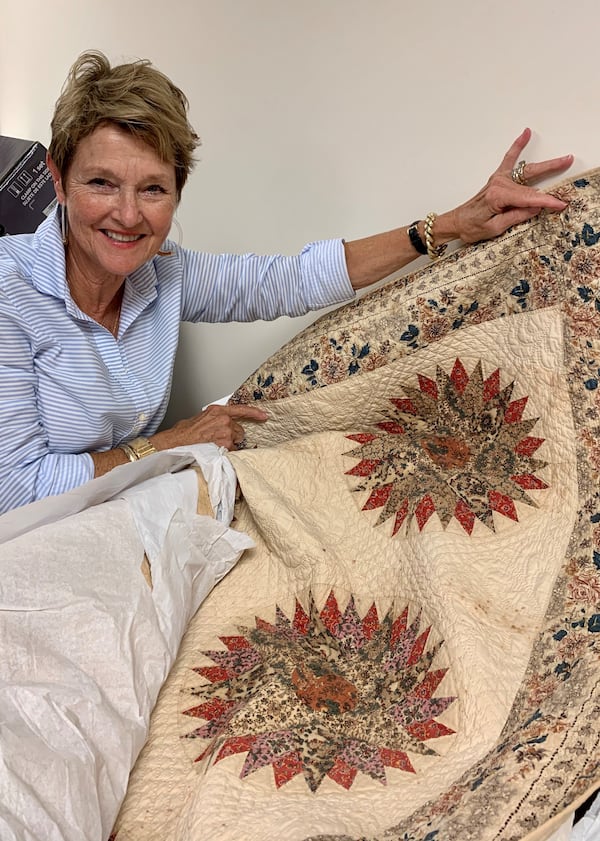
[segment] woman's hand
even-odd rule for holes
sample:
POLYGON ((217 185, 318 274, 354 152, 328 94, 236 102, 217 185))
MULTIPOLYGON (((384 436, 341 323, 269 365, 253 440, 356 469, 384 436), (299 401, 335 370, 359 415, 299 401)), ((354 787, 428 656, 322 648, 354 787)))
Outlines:
MULTIPOLYGON (((197 415, 180 421, 170 428, 152 435, 149 440, 158 451, 165 450, 176 447, 201 443, 213 443, 231 450, 244 440, 244 430, 240 420, 250 420, 256 422, 263 422, 268 419, 268 414, 259 408, 245 404, 225 406, 221 405, 211 405, 197 415)), ((95 478, 105 474, 114 468, 127 462, 128 458, 120 448, 90 454, 94 463, 95 478)))
MULTIPOLYGON (((440 214, 435 218, 433 239, 436 246, 458 239, 465 243, 471 243, 496 237, 512 226, 536 216, 542 208, 558 213, 566 207, 566 203, 529 185, 549 176, 563 173, 573 163, 573 155, 568 155, 536 163, 527 163, 520 175, 527 185, 517 183, 512 177, 512 172, 531 137, 531 129, 525 129, 512 145, 484 187, 473 197, 453 210, 440 214)), ((349 278, 354 289, 361 289, 390 275, 414 260, 419 256, 408 235, 408 227, 403 227, 369 237, 344 243, 345 254, 349 278)), ((424 223, 422 219, 417 226, 420 239, 425 242, 424 223)))
POLYGON ((231 450, 243 441, 245 433, 241 421, 246 420, 258 422, 264 422, 268 417, 267 413, 256 407, 245 404, 237 405, 211 405, 197 415, 180 421, 171 428, 152 435, 151 442, 156 448, 162 450, 177 446, 201 443, 213 443, 231 450))
POLYGON ((521 174, 526 186, 513 181, 512 173, 531 137, 531 129, 525 129, 508 150, 499 166, 491 176, 486 184, 473 198, 436 220, 436 240, 440 242, 456 237, 466 243, 476 242, 494 237, 502 233, 508 228, 532 218, 544 208, 559 212, 566 207, 566 203, 551 195, 540 191, 530 185, 550 176, 562 173, 573 163, 573 155, 568 155, 540 162, 527 163, 521 174))

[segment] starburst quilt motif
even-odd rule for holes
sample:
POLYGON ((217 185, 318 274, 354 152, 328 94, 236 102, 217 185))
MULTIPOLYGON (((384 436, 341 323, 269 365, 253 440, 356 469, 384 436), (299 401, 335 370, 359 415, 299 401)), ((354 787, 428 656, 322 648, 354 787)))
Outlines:
POLYGON ((374 603, 362 618, 351 596, 342 614, 333 591, 319 613, 311 594, 307 612, 298 600, 292 621, 277 606, 274 624, 257 617, 255 628, 239 627, 240 635, 219 637, 227 649, 201 652, 215 664, 193 669, 207 682, 184 691, 198 702, 182 711, 184 716, 206 721, 183 738, 208 740, 208 744, 196 759, 218 762, 234 754, 247 754, 240 775, 241 779, 270 764, 277 789, 300 774, 314 793, 326 777, 348 790, 359 772, 386 786, 386 767, 416 773, 408 754, 438 755, 426 742, 455 732, 437 719, 456 698, 433 696, 448 669, 431 667, 443 643, 428 644, 432 628, 421 629, 420 612, 409 621, 409 607, 395 617, 392 607, 380 622, 374 603))
POLYGON ((392 536, 414 517, 420 531, 435 511, 445 529, 453 515, 470 536, 477 519, 494 532, 493 511, 518 522, 515 501, 537 507, 537 502, 525 491, 547 489, 549 485, 535 474, 548 463, 532 457, 545 439, 529 435, 539 418, 523 419, 527 396, 511 400, 514 381, 501 389, 499 368, 484 380, 480 361, 470 376, 457 358, 450 376, 439 366, 435 380, 418 374, 419 388, 402 385, 406 397, 389 399, 392 405, 388 417, 371 430, 346 436, 359 445, 344 454, 361 460, 345 474, 362 479, 351 490, 369 494, 362 510, 382 509, 375 525, 394 517, 392 536))

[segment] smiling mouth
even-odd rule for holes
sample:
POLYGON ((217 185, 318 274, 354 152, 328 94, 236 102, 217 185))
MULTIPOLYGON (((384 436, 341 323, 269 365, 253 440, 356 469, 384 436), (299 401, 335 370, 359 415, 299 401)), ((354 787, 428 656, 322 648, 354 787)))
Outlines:
POLYGON ((138 241, 144 237, 144 234, 130 234, 132 235, 118 233, 113 231, 105 230, 101 231, 110 239, 118 242, 122 242, 126 243, 138 241))

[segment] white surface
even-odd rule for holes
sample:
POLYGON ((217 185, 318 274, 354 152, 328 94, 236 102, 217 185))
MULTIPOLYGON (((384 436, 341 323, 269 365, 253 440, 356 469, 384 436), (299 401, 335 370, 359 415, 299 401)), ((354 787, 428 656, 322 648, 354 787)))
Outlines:
MULTIPOLYGON (((295 252, 312 239, 330 236, 358 237, 406 223, 457 204, 479 189, 516 135, 527 125, 535 132, 526 156, 530 160, 571 152, 577 156, 573 172, 599 165, 600 116, 590 85, 597 76, 597 36, 600 12, 597 0, 581 0, 572 8, 560 0, 505 0, 501 3, 461 0, 424 6, 407 0, 183 0, 168 6, 158 0, 104 0, 100 16, 91 0, 57 0, 50 9, 44 0, 29 0, 25 19, 22 4, 3 2, 0 38, 0 133, 48 141, 51 112, 71 62, 84 48, 101 48, 114 60, 149 57, 184 89, 191 103, 191 120, 203 140, 197 168, 186 188, 178 215, 187 245, 212 251, 295 252)), ((273 324, 183 327, 170 418, 188 415, 238 384, 306 321, 281 320, 273 324)))

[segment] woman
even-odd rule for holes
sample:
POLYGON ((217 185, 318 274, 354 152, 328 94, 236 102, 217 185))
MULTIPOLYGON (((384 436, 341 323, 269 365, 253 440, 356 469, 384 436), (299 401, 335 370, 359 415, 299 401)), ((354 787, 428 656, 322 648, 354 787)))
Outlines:
POLYGON ((57 209, 35 233, 0 240, 0 429, 0 512, 71 489, 120 465, 158 450, 206 441, 232 449, 243 437, 242 421, 265 421, 268 415, 254 406, 215 406, 166 430, 157 431, 167 407, 180 321, 246 321, 294 315, 349 300, 355 291, 391 274, 425 252, 435 260, 450 239, 468 243, 492 237, 542 210, 561 211, 565 203, 524 184, 563 171, 572 163, 572 156, 514 167, 531 134, 525 129, 481 192, 450 212, 354 242, 326 241, 307 245, 298 257, 219 256, 189 251, 166 240, 199 140, 187 119, 187 97, 146 60, 112 67, 100 52, 83 53, 72 68, 55 109, 48 159, 58 201, 57 209))

